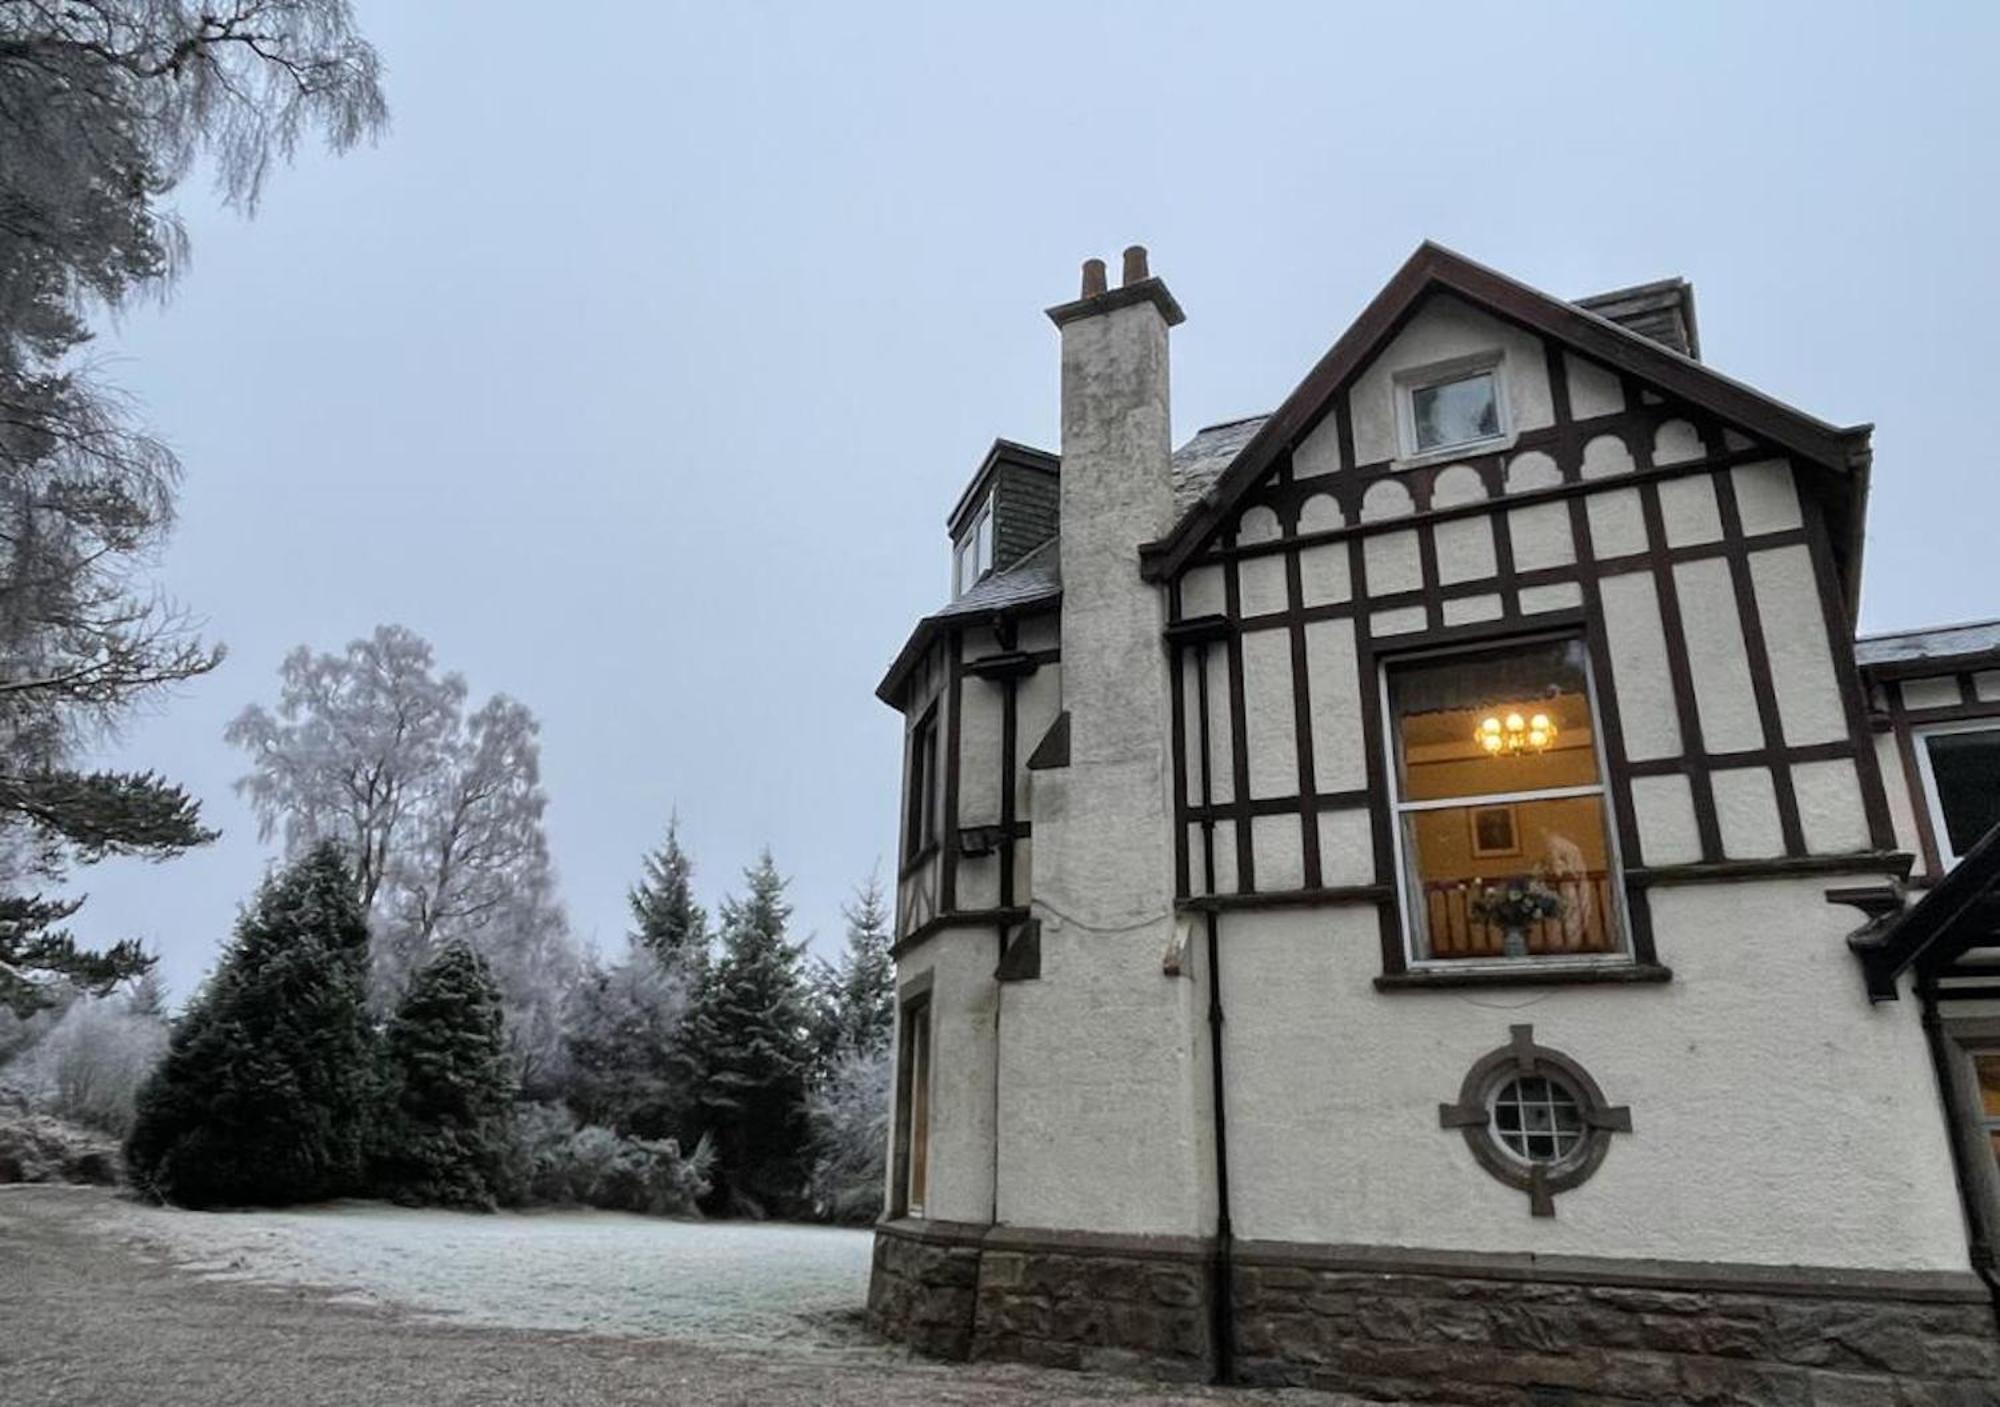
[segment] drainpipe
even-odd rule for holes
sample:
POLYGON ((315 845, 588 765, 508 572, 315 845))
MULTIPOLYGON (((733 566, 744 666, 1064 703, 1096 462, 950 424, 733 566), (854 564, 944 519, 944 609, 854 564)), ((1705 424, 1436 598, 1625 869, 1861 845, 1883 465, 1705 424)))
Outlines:
POLYGON ((1962 1120, 1953 1055, 1938 1005, 1934 979, 1920 976, 1916 984, 1921 1006, 1921 1020, 1936 1079, 1962 1211, 1967 1226, 1971 1266, 1985 1286, 1992 1301, 1996 1330, 2000 1330, 2000 1268, 1996 1268, 1995 1249, 1988 1235, 1986 1214, 1980 1205, 1976 1175, 1961 1128, 1962 1120))
MULTIPOLYGON (((1208 1017, 1211 1057, 1212 1107, 1217 1209, 1211 1297, 1216 1382, 1226 1384, 1234 1382, 1234 1320, 1232 1260, 1233 1235, 1230 1206, 1223 1045, 1224 1012, 1220 982, 1218 914, 1212 906, 1205 911, 1208 1017)), ((1206 642, 1196 645, 1199 722, 1204 894, 1212 898, 1216 883, 1214 849, 1207 650, 1206 642)))

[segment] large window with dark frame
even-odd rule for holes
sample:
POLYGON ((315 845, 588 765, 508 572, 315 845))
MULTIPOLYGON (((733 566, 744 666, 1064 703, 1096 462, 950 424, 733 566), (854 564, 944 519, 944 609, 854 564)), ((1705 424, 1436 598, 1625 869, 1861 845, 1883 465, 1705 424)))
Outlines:
POLYGON ((1410 957, 1417 963, 1616 961, 1626 954, 1617 865, 1586 648, 1579 638, 1543 638, 1513 644, 1414 657, 1387 665, 1384 683, 1392 760, 1392 781, 1410 957))
POLYGON ((905 824, 905 859, 914 859, 936 843, 938 822, 938 774, 937 715, 934 707, 921 718, 911 733, 905 824))
POLYGON ((1965 725, 1947 725, 1922 731, 1917 737, 1918 759, 1941 863, 1949 867, 1993 827, 2000 824, 2000 719, 1965 725))

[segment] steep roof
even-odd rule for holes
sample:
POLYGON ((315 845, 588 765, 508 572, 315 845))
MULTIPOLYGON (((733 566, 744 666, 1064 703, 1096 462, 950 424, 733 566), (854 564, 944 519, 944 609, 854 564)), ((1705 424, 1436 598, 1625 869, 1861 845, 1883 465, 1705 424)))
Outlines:
POLYGON ((896 707, 896 691, 941 629, 967 620, 999 616, 1042 605, 1051 605, 1060 599, 1061 587, 1057 539, 1051 538, 1010 566, 987 575, 961 596, 921 620, 879 684, 875 694, 884 702, 896 707))
POLYGON ((1239 499, 1268 473, 1283 453, 1320 421, 1335 394, 1347 386, 1433 293, 1449 293, 1712 413, 1847 481, 1849 532, 1835 541, 1849 565, 1850 606, 1858 598, 1859 516, 1865 484, 1870 426, 1839 428, 1778 401, 1600 313, 1535 289, 1428 241, 1419 248, 1276 411, 1260 422, 1246 444, 1166 537, 1142 548, 1142 572, 1154 580, 1177 572, 1228 519, 1239 499))

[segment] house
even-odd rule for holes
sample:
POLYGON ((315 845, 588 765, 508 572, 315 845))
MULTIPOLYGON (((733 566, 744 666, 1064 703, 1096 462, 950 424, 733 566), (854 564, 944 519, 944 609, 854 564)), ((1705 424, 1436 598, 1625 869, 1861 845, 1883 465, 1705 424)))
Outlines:
POLYGON ((1828 424, 1712 370, 1702 359, 1692 289, 1677 279, 1569 303, 1427 243, 1271 413, 1170 441, 1168 346, 1183 312, 1135 247, 1115 289, 1091 260, 1078 299, 1049 310, 1061 337, 1061 454, 997 441, 953 512, 952 600, 918 624, 877 691, 907 725, 898 905, 898 1052, 887 1214, 879 1227, 869 1304, 881 1329, 930 1351, 1489 1403, 2000 1403, 1994 1250, 2000 1190, 2000 842, 1980 838, 2000 815, 2000 626, 1855 641, 1871 432, 1828 424))

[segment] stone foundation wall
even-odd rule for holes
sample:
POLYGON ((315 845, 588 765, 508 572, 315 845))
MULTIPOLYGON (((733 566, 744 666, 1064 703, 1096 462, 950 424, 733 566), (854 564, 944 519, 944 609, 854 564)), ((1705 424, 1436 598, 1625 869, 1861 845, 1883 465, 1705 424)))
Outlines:
MULTIPOLYGON (((1239 1247, 1232 1275, 1233 1377, 1242 1384, 1306 1386, 1374 1398, 1483 1407, 2000 1407, 2000 1342, 1991 1301, 1971 1276, 1878 1275, 1651 1263, 1542 1259, 1250 1243, 1239 1247)), ((1214 1374, 1211 1249, 1200 1242, 903 1222, 879 1227, 869 1301, 871 1320, 881 1333, 939 1357, 1013 1360, 1186 1380, 1214 1374)))
POLYGON ((1844 1288, 1836 1283, 1734 1288, 1727 1284, 1564 1283, 1463 1273, 1416 1274, 1254 1261, 1235 1271, 1236 1379, 1245 1384, 1302 1386, 1457 1407, 1624 1407, 1628 1404, 1711 1404, 1746 1407, 2000 1407, 2000 1341, 1990 1300, 1971 1291, 1844 1288))

